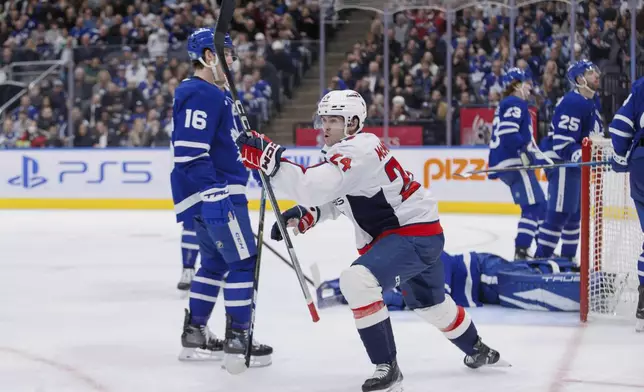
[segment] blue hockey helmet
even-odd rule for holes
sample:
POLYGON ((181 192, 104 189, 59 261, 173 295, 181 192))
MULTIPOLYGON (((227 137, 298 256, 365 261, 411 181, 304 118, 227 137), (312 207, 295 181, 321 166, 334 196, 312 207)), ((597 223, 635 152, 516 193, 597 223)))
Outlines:
MULTIPOLYGON (((187 49, 189 57, 192 61, 198 61, 203 57, 204 50, 209 49, 216 55, 215 40, 215 32, 214 28, 201 28, 196 30, 188 37, 187 44, 187 49)), ((229 33, 226 33, 224 40, 224 48, 234 52, 234 45, 229 33)))
POLYGON ((187 44, 187 49, 190 60, 195 61, 199 61, 203 56, 205 50, 207 49, 211 50, 213 54, 216 54, 216 51, 214 43, 214 29, 208 28, 201 28, 196 30, 188 37, 187 44))
POLYGON ((597 79, 597 86, 588 86, 588 82, 585 77, 586 76, 586 72, 590 71, 600 75, 600 70, 595 64, 588 60, 584 60, 577 61, 571 65, 568 69, 567 73, 567 77, 569 81, 574 87, 581 88, 585 87, 594 92, 594 89, 599 88, 597 79), (579 84, 576 79, 581 76, 584 78, 584 84, 579 84))
POLYGON ((524 82, 528 79, 526 72, 519 68, 515 67, 510 69, 503 75, 502 82, 503 86, 506 87, 511 83, 515 81, 524 82))

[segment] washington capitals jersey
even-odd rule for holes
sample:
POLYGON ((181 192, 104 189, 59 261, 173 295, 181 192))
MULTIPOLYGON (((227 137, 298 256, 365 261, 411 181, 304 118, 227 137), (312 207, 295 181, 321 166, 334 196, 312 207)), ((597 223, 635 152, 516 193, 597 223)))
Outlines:
POLYGON ((414 180, 413 174, 405 170, 377 136, 367 133, 360 133, 347 138, 328 148, 321 163, 311 167, 305 168, 283 158, 279 168, 271 182, 276 188, 302 205, 318 209, 318 221, 330 218, 335 219, 341 214, 346 216, 353 222, 358 252, 362 254, 369 250, 375 240, 394 233, 405 236, 433 235, 443 233, 439 222, 437 202, 427 190, 414 180))
POLYGON ((589 135, 602 132, 602 121, 600 113, 599 98, 586 98, 576 91, 569 91, 556 105, 550 128, 548 135, 541 143, 541 148, 545 155, 555 161, 576 161, 580 159, 581 155, 581 144, 584 138, 589 136, 589 135))
POLYGON ((615 115, 609 126, 609 132, 611 136, 613 146, 616 160, 622 164, 628 163, 630 155, 634 148, 639 145, 644 136, 644 78, 639 78, 633 85, 629 95, 615 115))
MULTIPOLYGON (((518 166, 522 165, 519 153, 531 143, 533 135, 532 119, 528 107, 528 102, 515 96, 510 96, 503 99, 500 103, 495 112, 493 123, 493 129, 489 145, 490 149, 489 156, 489 165, 490 169, 518 166)), ((495 178, 495 174, 490 174, 490 178, 495 178)))
POLYGON ((214 187, 227 185, 232 203, 243 204, 247 203, 245 193, 249 174, 241 161, 238 148, 235 143, 234 120, 230 102, 226 98, 224 92, 214 85, 196 77, 183 80, 176 90, 173 108, 173 116, 174 130, 172 134, 172 145, 174 166, 171 176, 171 183, 174 203, 178 221, 189 219, 199 212, 201 204, 200 193, 214 187))

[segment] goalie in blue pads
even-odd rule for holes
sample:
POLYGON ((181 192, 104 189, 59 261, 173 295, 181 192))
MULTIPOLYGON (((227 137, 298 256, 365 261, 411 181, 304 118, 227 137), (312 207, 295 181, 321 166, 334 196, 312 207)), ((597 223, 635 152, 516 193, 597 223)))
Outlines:
POLYGON ((248 342, 253 290, 253 280, 256 261, 256 246, 250 222, 245 191, 249 175, 240 158, 239 150, 235 143, 236 132, 231 103, 224 92, 225 76, 218 61, 232 62, 232 42, 228 36, 225 40, 226 59, 218 59, 214 45, 214 29, 203 28, 195 31, 188 37, 187 50, 195 71, 193 76, 183 80, 176 90, 173 111, 174 130, 172 136, 174 167, 170 177, 177 221, 193 227, 201 258, 201 265, 191 282, 189 310, 185 313, 180 360, 220 359, 223 353, 224 365, 229 372, 245 368, 244 354, 248 344, 252 344, 251 365, 263 366, 271 364, 272 347, 248 342), (225 340, 216 339, 208 329, 207 324, 219 293, 223 287, 227 319, 225 340))
MULTIPOLYGON (((531 81, 520 68, 512 68, 503 76, 504 92, 504 97, 495 111, 492 135, 489 145, 489 169, 495 169, 520 166, 528 166, 536 162, 534 154, 536 147, 533 140, 533 128, 527 100, 530 96, 531 81)), ((545 210, 545 197, 534 171, 514 171, 516 172, 488 173, 490 179, 500 179, 509 187, 515 204, 521 206, 521 217, 518 224, 518 231, 515 241, 515 259, 527 259, 528 251, 534 239, 545 210)))
MULTIPOLYGON (((602 132, 603 125, 600 113, 599 99, 596 93, 600 82, 600 74, 598 68, 589 60, 580 60, 568 68, 568 79, 574 88, 565 95, 556 106, 548 136, 541 143, 542 151, 556 163, 569 162, 579 162, 581 158, 581 142, 591 134, 602 132)), ((576 254, 579 240, 580 223, 581 167, 546 169, 548 182, 548 200, 545 220, 539 229, 535 258, 548 258, 552 256, 560 238, 562 243, 561 256, 573 260, 576 254)))
MULTIPOLYGON (((457 255, 453 255, 443 252, 441 258, 444 266, 445 280, 445 290, 460 307, 479 307, 485 304, 498 304, 507 307, 531 310, 554 311, 579 311, 580 280, 579 269, 574 263, 564 259, 535 260, 510 262, 495 254, 473 252, 457 255)), ((336 280, 323 282, 317 290, 318 304, 320 308, 346 303, 336 280)), ((406 308, 405 293, 395 289, 382 293, 389 310, 402 310, 406 308)))

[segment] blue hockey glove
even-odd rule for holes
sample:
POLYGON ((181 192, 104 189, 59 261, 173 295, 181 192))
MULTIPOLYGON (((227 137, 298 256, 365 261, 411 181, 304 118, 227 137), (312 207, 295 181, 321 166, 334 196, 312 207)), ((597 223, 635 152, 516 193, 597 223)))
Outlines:
POLYGON ((273 142, 265 136, 253 131, 249 137, 246 133, 241 133, 236 142, 240 149, 244 166, 251 169, 258 170, 262 170, 267 176, 272 176, 278 171, 282 153, 285 149, 279 145, 273 142))
POLYGON ((235 217, 234 207, 229 197, 229 192, 226 184, 219 184, 214 187, 202 192, 200 196, 203 202, 201 210, 201 214, 203 219, 206 224, 219 226, 228 224, 228 222, 236 218, 235 217))
MULTIPOLYGON (((316 207, 308 208, 298 205, 282 213, 282 219, 287 225, 287 227, 296 227, 295 235, 302 233, 304 233, 315 225, 319 218, 319 208, 316 207)), ((271 230, 271 239, 278 241, 281 241, 283 238, 278 226, 277 223, 274 223, 271 230)))
POLYGON ((395 311, 404 310, 406 305, 404 301, 403 294, 396 288, 383 292, 383 300, 389 311, 395 311))
POLYGON ((611 159, 611 164, 613 171, 621 173, 628 172, 628 163, 626 159, 618 156, 614 155, 612 161, 611 159))

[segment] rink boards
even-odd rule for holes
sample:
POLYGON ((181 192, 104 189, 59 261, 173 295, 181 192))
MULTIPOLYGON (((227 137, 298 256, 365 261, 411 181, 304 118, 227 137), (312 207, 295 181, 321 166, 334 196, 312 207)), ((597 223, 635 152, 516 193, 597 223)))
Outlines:
MULTIPOLYGON (((172 209, 169 177, 173 164, 169 149, 119 149, 32 149, 0 151, 0 208, 7 209, 172 209)), ((404 169, 414 174, 414 180, 430 190, 439 202, 440 211, 447 213, 475 213, 514 214, 520 210, 513 204, 509 188, 497 180, 489 180, 485 174, 475 175, 465 180, 454 174, 487 168, 488 149, 473 147, 426 147, 422 148, 396 148, 393 152, 404 169)), ((284 156, 305 167, 318 163, 321 159, 318 148, 289 148, 284 156)), ((251 209, 257 209, 260 189, 251 178, 248 188, 251 209)), ((276 191, 281 206, 286 207, 295 204, 276 191)), ((545 189, 546 181, 541 177, 541 184, 545 189)))

